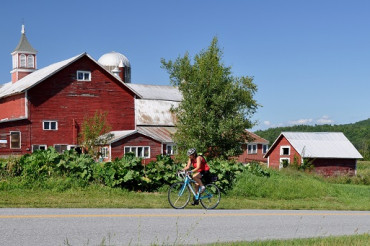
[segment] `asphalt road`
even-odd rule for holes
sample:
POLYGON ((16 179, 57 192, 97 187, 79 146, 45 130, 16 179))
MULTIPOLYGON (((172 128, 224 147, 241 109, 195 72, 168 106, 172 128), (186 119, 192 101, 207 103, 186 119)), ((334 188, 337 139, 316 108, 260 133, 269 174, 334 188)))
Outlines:
POLYGON ((370 211, 318 211, 296 210, 217 210, 187 209, 183 210, 165 209, 21 209, 0 209, 0 245, 12 246, 27 245, 32 246, 55 245, 177 245, 237 241, 252 241, 257 240, 314 237, 337 235, 348 235, 370 233, 370 211))

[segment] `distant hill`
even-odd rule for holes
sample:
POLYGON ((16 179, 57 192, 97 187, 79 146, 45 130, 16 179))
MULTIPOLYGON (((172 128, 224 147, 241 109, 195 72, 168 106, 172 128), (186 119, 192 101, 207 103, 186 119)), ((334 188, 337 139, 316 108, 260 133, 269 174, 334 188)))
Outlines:
POLYGON ((316 125, 312 126, 308 125, 299 125, 287 127, 282 127, 272 128, 265 130, 261 130, 254 132, 258 135, 270 141, 270 145, 274 142, 281 132, 287 131, 296 132, 343 132, 344 134, 352 143, 362 155, 364 158, 364 160, 370 160, 370 117, 369 119, 350 124, 336 125, 316 125))

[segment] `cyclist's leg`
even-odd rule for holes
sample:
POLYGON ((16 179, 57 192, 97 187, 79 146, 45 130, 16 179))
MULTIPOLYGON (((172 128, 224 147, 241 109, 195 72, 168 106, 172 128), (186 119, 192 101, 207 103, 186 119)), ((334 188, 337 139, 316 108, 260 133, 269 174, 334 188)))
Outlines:
POLYGON ((194 181, 196 182, 195 187, 195 191, 197 192, 199 191, 199 187, 203 186, 203 184, 201 180, 202 176, 201 173, 197 172, 199 173, 195 173, 193 176, 194 181))

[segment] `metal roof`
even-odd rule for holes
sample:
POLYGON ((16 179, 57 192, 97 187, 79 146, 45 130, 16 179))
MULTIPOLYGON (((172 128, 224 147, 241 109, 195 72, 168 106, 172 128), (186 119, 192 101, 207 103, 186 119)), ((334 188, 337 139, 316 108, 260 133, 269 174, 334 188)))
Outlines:
POLYGON ((129 87, 120 79, 115 76, 107 70, 90 56, 86 53, 83 53, 66 60, 55 63, 41 69, 35 71, 14 83, 10 82, 3 85, 0 89, 0 98, 6 97, 11 95, 18 94, 27 90, 33 87, 51 76, 64 68, 75 61, 86 55, 88 57, 93 61, 99 66, 110 73, 112 77, 124 84, 127 88, 140 97, 142 96, 134 90, 129 87))
MULTIPOLYGON (((278 139, 283 136, 285 137, 296 151, 301 154, 302 157, 321 158, 343 158, 356 159, 363 158, 361 155, 349 140, 345 136, 342 132, 282 132, 273 145, 274 146, 278 139)), ((271 147, 266 156, 268 155, 273 148, 271 147)))
POLYGON ((178 102, 182 101, 182 95, 178 88, 173 86, 154 85, 134 84, 127 84, 127 86, 131 88, 142 96, 143 99, 156 100, 176 101, 178 102))
POLYGON ((112 131, 111 132, 107 134, 113 134, 113 138, 108 143, 112 143, 120 140, 130 136, 136 133, 143 134, 141 135, 147 136, 162 143, 173 143, 172 136, 176 131, 176 127, 137 127, 137 129, 135 130, 112 131))
POLYGON ((136 124, 142 126, 146 125, 147 126, 159 125, 164 126, 174 126, 176 119, 175 115, 171 111, 171 107, 177 107, 179 104, 179 102, 172 101, 156 100, 135 99, 135 110, 136 124))

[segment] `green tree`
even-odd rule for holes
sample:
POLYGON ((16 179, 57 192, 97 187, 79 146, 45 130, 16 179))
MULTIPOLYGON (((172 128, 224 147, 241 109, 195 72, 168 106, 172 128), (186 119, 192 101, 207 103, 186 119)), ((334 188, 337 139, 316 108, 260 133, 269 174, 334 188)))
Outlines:
POLYGON ((231 72, 231 67, 225 66, 222 62, 223 53, 218 46, 218 39, 215 37, 208 48, 202 51, 194 57, 194 61, 192 64, 188 52, 183 57, 179 57, 174 61, 161 60, 162 66, 169 73, 171 84, 178 87, 183 96, 183 100, 178 107, 172 109, 177 117, 177 131, 174 137, 180 154, 190 147, 195 147, 201 152, 206 152, 212 157, 219 156, 223 157, 234 156, 241 153, 241 144, 247 136, 245 130, 252 127, 254 125, 250 119, 259 106, 253 97, 257 89, 252 77, 234 77, 231 72))
POLYGON ((96 158, 99 158, 101 146, 105 145, 113 138, 113 134, 109 134, 111 127, 107 122, 107 112, 102 112, 96 111, 93 117, 85 116, 84 120, 82 124, 82 131, 79 135, 79 140, 80 144, 86 152, 96 158))

